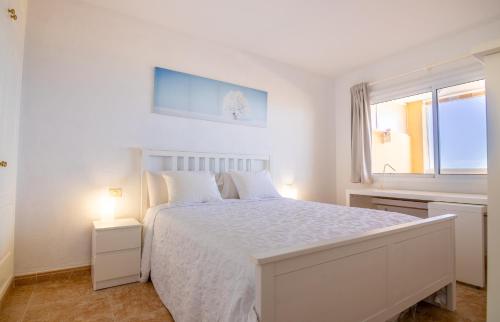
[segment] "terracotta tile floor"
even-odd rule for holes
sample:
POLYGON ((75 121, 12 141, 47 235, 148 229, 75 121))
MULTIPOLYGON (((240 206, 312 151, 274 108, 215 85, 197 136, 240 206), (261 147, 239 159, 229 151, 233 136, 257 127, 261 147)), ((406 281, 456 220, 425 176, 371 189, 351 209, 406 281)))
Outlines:
POLYGON ((54 276, 45 281, 30 285, 16 286, 6 299, 0 314, 0 322, 15 321, 59 322, 80 321, 113 322, 117 321, 134 322, 143 321, 147 322, 174 321, 158 297, 151 283, 142 284, 137 283, 96 291, 92 291, 90 272, 87 270, 54 276))
MULTIPOLYGON (((101 290, 96 292, 92 290, 89 270, 52 276, 45 281, 30 285, 17 286, 14 290, 6 299, 0 313, 0 322, 15 321, 59 322, 74 321, 97 321, 102 322, 113 321, 137 322, 141 321, 148 322, 164 321, 173 322, 173 319, 158 297, 151 283, 142 284, 137 283, 101 290)), ((485 292, 459 284, 458 289, 458 308, 456 312, 449 312, 423 303, 418 306, 415 318, 407 316, 401 321, 452 322, 474 322, 485 321, 485 292)))

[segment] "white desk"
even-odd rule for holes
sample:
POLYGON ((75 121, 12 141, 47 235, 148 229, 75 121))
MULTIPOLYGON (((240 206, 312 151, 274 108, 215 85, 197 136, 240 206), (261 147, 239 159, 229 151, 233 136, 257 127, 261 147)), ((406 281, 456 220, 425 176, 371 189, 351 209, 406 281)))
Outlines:
POLYGON ((421 191, 378 189, 348 189, 346 192, 348 207, 350 204, 351 195, 367 196, 389 198, 413 200, 418 200, 430 202, 436 201, 437 202, 461 203, 465 204, 488 205, 488 199, 487 195, 479 194, 471 194, 453 193, 439 192, 421 191))
POLYGON ((424 218, 446 214, 453 214, 457 215, 455 222, 456 256, 456 275, 458 281, 481 287, 485 287, 485 258, 487 250, 486 243, 486 230, 487 222, 486 217, 488 200, 486 195, 419 191, 374 189, 352 189, 346 191, 347 204, 354 207, 369 208, 387 211, 398 212, 424 218))

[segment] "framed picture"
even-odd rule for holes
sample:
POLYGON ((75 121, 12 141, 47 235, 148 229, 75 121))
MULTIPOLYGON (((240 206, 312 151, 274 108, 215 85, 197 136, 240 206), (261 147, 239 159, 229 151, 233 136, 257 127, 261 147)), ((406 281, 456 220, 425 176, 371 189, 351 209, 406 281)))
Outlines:
POLYGON ((154 74, 154 112, 168 115, 244 125, 262 127, 267 127, 267 92, 242 86, 163 68, 155 67, 154 74))

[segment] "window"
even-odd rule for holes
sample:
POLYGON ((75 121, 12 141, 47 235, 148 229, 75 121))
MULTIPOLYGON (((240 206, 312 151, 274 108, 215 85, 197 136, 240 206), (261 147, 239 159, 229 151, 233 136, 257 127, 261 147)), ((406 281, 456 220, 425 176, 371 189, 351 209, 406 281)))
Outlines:
POLYGON ((372 172, 377 173, 383 173, 385 168, 389 172, 421 174, 434 173, 432 123, 432 91, 421 94, 402 98, 377 104, 371 105, 372 119, 372 172))
POLYGON ((433 174, 487 174, 486 155, 486 117, 485 84, 484 80, 472 82, 436 89, 416 95, 408 96, 371 105, 372 129, 372 173, 433 174))
POLYGON ((439 144, 440 158, 440 174, 487 174, 487 166, 486 107, 485 96, 485 85, 484 80, 458 85, 437 90, 438 104, 439 144))

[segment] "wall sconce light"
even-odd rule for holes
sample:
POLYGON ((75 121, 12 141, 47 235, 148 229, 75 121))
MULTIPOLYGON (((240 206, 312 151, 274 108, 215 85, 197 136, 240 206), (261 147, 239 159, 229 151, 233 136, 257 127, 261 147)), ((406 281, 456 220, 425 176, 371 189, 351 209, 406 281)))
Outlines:
POLYGON ((122 188, 108 188, 108 193, 102 197, 101 204, 101 221, 113 221, 115 217, 116 208, 118 199, 122 198, 122 188))
POLYGON ((299 198, 298 197, 298 191, 296 187, 292 184, 290 184, 292 183, 283 185, 281 191, 281 195, 286 198, 295 199, 299 198))
POLYGON ((391 129, 386 129, 388 130, 383 131, 383 134, 382 143, 390 143, 391 141, 391 129))

